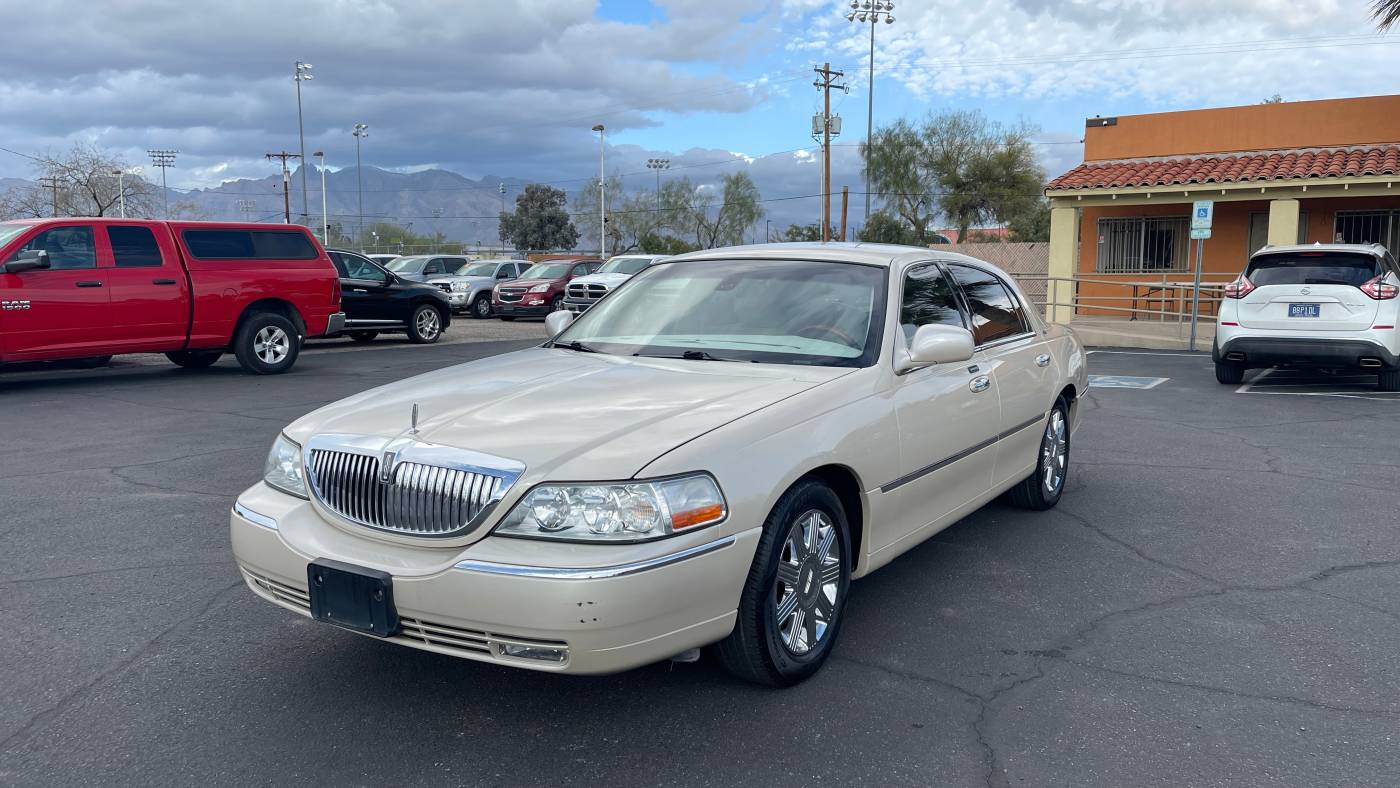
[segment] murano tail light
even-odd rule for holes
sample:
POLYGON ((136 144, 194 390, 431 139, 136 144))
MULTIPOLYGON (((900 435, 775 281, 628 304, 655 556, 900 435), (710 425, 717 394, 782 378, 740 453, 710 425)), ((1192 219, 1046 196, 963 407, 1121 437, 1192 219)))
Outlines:
POLYGON ((1385 273, 1361 285, 1359 289, 1369 297, 1375 300, 1390 300, 1400 296, 1400 286, 1385 282, 1385 273))
POLYGON ((1245 297, 1255 289, 1254 285, 1247 277, 1242 275, 1236 280, 1225 285, 1224 290, 1224 297, 1232 299, 1241 299, 1245 297))

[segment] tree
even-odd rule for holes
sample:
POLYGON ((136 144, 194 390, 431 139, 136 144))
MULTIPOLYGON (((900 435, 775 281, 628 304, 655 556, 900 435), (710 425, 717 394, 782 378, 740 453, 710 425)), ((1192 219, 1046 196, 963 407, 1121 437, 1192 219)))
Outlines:
MULTIPOLYGON (((779 235, 779 240, 785 242, 820 242, 822 238, 820 221, 807 224, 792 224, 779 235)), ((834 239, 840 237, 833 226, 829 231, 829 237, 834 239)))
POLYGON ((701 188, 694 191, 690 205, 696 236, 696 244, 701 248, 712 248, 743 243, 745 231, 762 217, 761 196, 749 175, 743 171, 721 177, 722 189, 716 202, 715 188, 701 188))
POLYGON ((1262 104, 1267 105, 1284 103, 1284 100, 1280 94, 1276 93, 1260 102, 1262 104))
POLYGON ((89 144, 78 143, 64 154, 42 156, 34 169, 39 178, 57 183, 56 193, 48 186, 22 187, 12 189, 0 198, 0 215, 6 218, 22 217, 65 216, 105 216, 118 214, 124 200, 127 216, 140 217, 156 215, 156 188, 136 174, 126 174, 119 178, 115 173, 129 171, 129 165, 119 157, 89 144))
POLYGON ((1400 0, 1375 0, 1372 7, 1372 16, 1380 30, 1384 32, 1400 22, 1400 0))
POLYGON ((676 255, 698 250, 696 246, 684 240, 671 235, 655 231, 647 233, 643 236, 639 245, 644 252, 651 254, 676 255))
POLYGON ((976 111, 958 111, 928 116, 918 127, 902 119, 876 132, 873 147, 861 146, 873 187, 881 193, 886 212, 903 221, 913 234, 913 242, 923 245, 936 240, 929 224, 941 213, 958 228, 960 238, 967 236, 969 227, 990 221, 1005 222, 1012 216, 1028 210, 1040 198, 1045 178, 1031 145, 1034 128, 1024 125, 1010 127, 991 121, 976 111))
POLYGON ((1050 238, 1050 207, 1048 201, 1039 198, 1031 205, 1010 215, 1006 220, 1011 242, 1048 242, 1050 238))
MULTIPOLYGON (((645 248, 643 239, 659 230, 663 224, 665 211, 660 209, 657 193, 626 194, 620 178, 613 176, 607 180, 608 215, 607 220, 608 251, 612 254, 623 254, 645 248)), ((598 178, 587 181, 574 201, 575 221, 584 239, 598 239, 599 205, 598 178)))
POLYGON ((517 198, 515 211, 508 213, 502 213, 500 217, 500 237, 502 241, 509 241, 518 249, 524 250, 573 249, 578 243, 580 235, 566 211, 567 195, 561 190, 541 184, 529 184, 517 198))
POLYGON ((876 211, 861 228, 858 239, 863 242, 908 245, 921 245, 912 228, 899 218, 882 211, 876 211))

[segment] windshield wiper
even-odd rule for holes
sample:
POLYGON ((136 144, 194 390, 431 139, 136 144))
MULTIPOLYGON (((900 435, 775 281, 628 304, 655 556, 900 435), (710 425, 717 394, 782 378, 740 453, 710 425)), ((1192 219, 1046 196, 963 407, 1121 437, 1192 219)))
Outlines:
POLYGON ((638 352, 632 355, 639 357, 667 359, 702 360, 724 362, 740 362, 740 359, 717 357, 703 350, 685 350, 680 355, 670 354, 654 354, 638 352))
POLYGON ((564 343, 556 342, 552 342, 552 347, 561 348, 584 353, 599 353, 600 351, 576 340, 564 343))

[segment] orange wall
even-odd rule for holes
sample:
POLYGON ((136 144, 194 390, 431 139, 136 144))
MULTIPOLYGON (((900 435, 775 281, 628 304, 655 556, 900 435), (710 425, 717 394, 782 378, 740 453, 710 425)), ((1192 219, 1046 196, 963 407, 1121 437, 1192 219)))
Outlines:
POLYGON ((1085 128, 1085 161, 1293 148, 1344 146, 1400 142, 1400 95, 1392 95, 1198 110, 1117 117, 1117 125, 1085 128))

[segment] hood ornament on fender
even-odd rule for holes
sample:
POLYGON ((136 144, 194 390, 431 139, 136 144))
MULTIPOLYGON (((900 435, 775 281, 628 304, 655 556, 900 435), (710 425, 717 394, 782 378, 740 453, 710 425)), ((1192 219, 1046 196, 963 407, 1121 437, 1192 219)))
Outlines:
POLYGON ((412 407, 411 414, 411 426, 409 434, 415 435, 418 434, 419 407, 416 402, 412 407))

